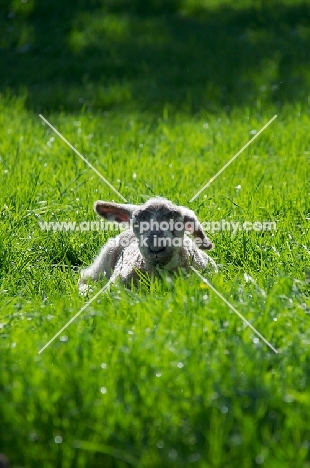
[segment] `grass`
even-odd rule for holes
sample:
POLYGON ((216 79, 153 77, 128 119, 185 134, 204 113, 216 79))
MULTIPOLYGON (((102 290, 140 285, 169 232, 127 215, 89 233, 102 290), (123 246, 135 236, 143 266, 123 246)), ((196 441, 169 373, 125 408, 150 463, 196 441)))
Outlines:
MULTIPOLYGON (((237 2, 232 9, 222 2, 171 2, 169 10, 160 2, 151 1, 148 10, 143 2, 76 2, 76 8, 47 1, 27 4, 12 2, 1 23, 16 22, 12 41, 9 34, 2 37, 2 61, 9 71, 0 77, 0 176, 1 182, 0 275, 0 451, 7 454, 13 467, 86 467, 128 468, 186 467, 213 468, 263 466, 269 468, 310 468, 309 233, 309 71, 306 64, 309 39, 306 4, 289 0, 271 9, 266 3, 237 2), (96 199, 121 201, 37 116, 40 111, 131 203, 141 203, 155 193, 191 207, 202 221, 277 221, 276 232, 238 231, 234 237, 229 231, 209 233, 216 246, 212 254, 221 271, 207 278, 280 352, 275 354, 194 274, 159 279, 130 292, 117 284, 109 294, 100 296, 41 355, 37 353, 86 302, 77 292, 78 269, 89 264, 111 232, 48 232, 40 230, 39 221, 97 220, 91 206, 96 199), (191 204, 187 202, 275 113, 279 118, 191 204)), ((102 285, 94 285, 94 294, 102 285)))

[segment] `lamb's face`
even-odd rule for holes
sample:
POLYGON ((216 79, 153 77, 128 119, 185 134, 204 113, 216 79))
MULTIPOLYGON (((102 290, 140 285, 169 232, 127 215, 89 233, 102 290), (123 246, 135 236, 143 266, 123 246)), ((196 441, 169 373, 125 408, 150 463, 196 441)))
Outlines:
POLYGON ((184 222, 183 217, 177 209, 171 209, 164 206, 148 206, 144 208, 143 206, 134 211, 132 216, 133 230, 138 242, 140 251, 146 261, 152 265, 159 265, 163 266, 169 263, 178 253, 182 247, 184 236, 184 222))

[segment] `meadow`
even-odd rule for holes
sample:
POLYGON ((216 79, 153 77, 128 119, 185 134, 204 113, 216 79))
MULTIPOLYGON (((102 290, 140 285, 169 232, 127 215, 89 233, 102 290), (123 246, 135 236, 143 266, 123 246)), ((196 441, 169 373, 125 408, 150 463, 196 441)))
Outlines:
POLYGON ((180 467, 217 468, 310 468, 310 244, 309 240, 310 4, 296 0, 274 1, 174 0, 40 1, 0 1, 0 178, 1 182, 0 267, 0 451, 8 456, 12 468, 102 468, 173 468, 180 467), (100 295, 41 355, 38 351, 77 313, 105 283, 94 284, 90 297, 80 297, 77 287, 80 268, 88 266, 112 231, 43 231, 40 222, 96 221, 93 204, 96 199, 122 201, 39 117, 40 112, 131 203, 140 203, 157 194, 193 209, 201 221, 276 222, 276 231, 218 231, 207 233, 216 246, 210 254, 219 266, 219 273, 204 273, 214 287, 279 351, 276 355, 193 271, 173 276, 169 274, 131 291, 116 283, 109 294, 100 295), (192 203, 190 199, 276 114, 276 120, 192 203))

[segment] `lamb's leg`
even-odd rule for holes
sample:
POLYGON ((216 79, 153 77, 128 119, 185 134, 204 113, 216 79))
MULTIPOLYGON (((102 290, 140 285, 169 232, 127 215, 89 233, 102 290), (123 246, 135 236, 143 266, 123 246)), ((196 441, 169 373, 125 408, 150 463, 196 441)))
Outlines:
POLYGON ((117 237, 109 239, 107 243, 102 248, 99 254, 91 265, 87 268, 82 270, 79 282, 79 291, 84 294, 90 289, 86 283, 90 279, 95 281, 103 277, 110 279, 112 283, 116 277, 117 272, 114 272, 115 268, 119 261, 126 246, 127 246, 135 240, 134 233, 128 230, 118 235, 117 237))
POLYGON ((79 292, 84 294, 90 290, 86 282, 90 279, 95 281, 103 277, 110 278, 115 264, 116 249, 115 248, 115 239, 110 239, 102 248, 99 254, 95 259, 93 263, 87 268, 82 270, 81 273, 78 285, 79 289, 79 292))
POLYGON ((185 253, 186 251, 186 257, 189 261, 189 265, 190 265, 199 270, 203 270, 207 268, 213 269, 216 273, 218 271, 217 266, 213 259, 203 251, 197 248, 197 247, 193 241, 185 236, 184 243, 186 247, 185 253))
POLYGON ((218 272, 218 269, 216 264, 214 260, 204 252, 199 250, 198 251, 199 257, 200 257, 198 265, 193 265, 195 268, 198 267, 201 269, 210 268, 208 269, 213 269, 214 272, 218 272))

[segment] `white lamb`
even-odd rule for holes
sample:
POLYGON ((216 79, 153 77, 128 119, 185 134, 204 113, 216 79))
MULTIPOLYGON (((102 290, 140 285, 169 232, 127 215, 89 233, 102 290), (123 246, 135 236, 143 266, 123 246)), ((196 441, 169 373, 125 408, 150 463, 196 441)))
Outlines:
POLYGON ((142 205, 119 204, 110 202, 98 201, 93 205, 96 212, 110 222, 125 223, 128 228, 116 237, 108 240, 91 266, 86 269, 82 270, 79 285, 80 292, 86 292, 88 279, 97 280, 101 277, 107 277, 112 283, 119 276, 126 286, 139 281, 140 273, 144 273, 150 276, 157 275, 160 269, 176 271, 183 267, 186 271, 191 266, 201 270, 209 266, 216 272, 217 268, 215 263, 203 250, 211 250, 214 246, 205 235, 201 225, 194 212, 185 207, 175 205, 167 199, 155 196, 142 205), (191 233, 193 238, 188 236, 184 231, 191 233))

